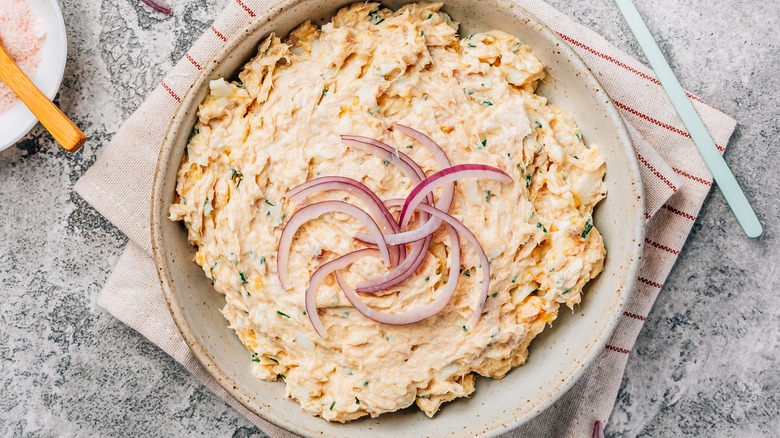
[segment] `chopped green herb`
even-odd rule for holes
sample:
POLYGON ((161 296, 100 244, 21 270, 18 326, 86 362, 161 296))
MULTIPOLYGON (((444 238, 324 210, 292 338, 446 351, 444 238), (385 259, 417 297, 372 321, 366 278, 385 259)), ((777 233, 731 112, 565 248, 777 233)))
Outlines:
POLYGON ((413 149, 413 145, 407 145, 406 148, 409 149, 413 149))
POLYGON ((302 313, 303 315, 307 315, 307 311, 305 310, 303 310, 302 313))
POLYGON ((335 401, 333 401, 330 406, 329 409, 329 410, 333 410, 333 409, 335 405, 335 401))
POLYGON ((364 381, 363 384, 364 387, 367 387, 369 382, 368 381, 364 381))
POLYGON ((510 152, 506 152, 507 157, 510 158, 511 158, 511 154, 510 152))
POLYGON ((464 270, 463 273, 464 276, 469 277, 471 276, 470 270, 464 270))
POLYGON ((498 292, 494 292, 491 296, 493 298, 497 297, 498 292))
POLYGON ((517 50, 519 47, 520 49, 521 43, 519 42, 517 42, 513 45, 512 50, 513 52, 517 50))
POLYGON ((386 336, 386 339, 389 343, 391 340, 392 339, 388 336, 386 336))
POLYGON ((236 81, 232 83, 236 86, 236 87, 240 89, 244 89, 245 88, 244 84, 240 81, 236 81))
POLYGON ((582 137, 580 133, 577 133, 576 136, 580 141, 582 141, 582 137))
POLYGON ((569 293, 571 290, 572 289, 569 288, 565 289, 562 293, 562 295, 569 293))
POLYGON ((276 363, 277 364, 279 364, 279 361, 277 359, 270 357, 268 359, 276 363))
POLYGON ((237 189, 239 187, 243 180, 243 175, 241 171, 237 169, 233 168, 231 168, 231 173, 230 178, 235 184, 237 189))
POLYGON ((471 95, 475 92, 473 90, 469 88, 465 88, 464 91, 465 94, 467 95, 471 95))
POLYGON ((267 205, 271 206, 275 206, 275 204, 274 204, 270 201, 267 199, 264 201, 267 205))
POLYGON ((378 9, 369 13, 369 20, 372 24, 377 25, 384 21, 384 18, 379 17, 379 9, 378 9))
POLYGON ((187 205, 187 198, 185 197, 183 198, 182 199, 182 203, 183 205, 187 205))
POLYGON ((431 19, 433 17, 433 13, 430 13, 427 17, 426 19, 431 19))
POLYGON ((466 44, 468 45, 467 46, 471 48, 475 48, 476 46, 476 45, 470 42, 466 44))
POLYGON ((573 156, 575 159, 579 159, 577 155, 573 155, 573 156))
POLYGON ((424 394, 426 395, 418 395, 415 397, 419 398, 423 398, 425 399, 429 398, 429 394, 424 394))
POLYGON ((258 353, 252 353, 252 361, 255 362, 259 362, 261 361, 258 355, 258 353))
POLYGON ((250 292, 248 291, 246 291, 246 295, 247 297, 251 296, 250 292))
POLYGON ((538 121, 536 121, 535 124, 536 127, 541 129, 544 126, 538 121))
POLYGON ((537 288, 533 290, 528 294, 530 295, 534 295, 538 293, 539 292, 539 288, 537 288))
POLYGON ((488 190, 486 193, 485 199, 488 203, 491 195, 491 190, 488 190))
POLYGON ((389 166, 390 165, 390 161, 388 160, 384 160, 383 163, 385 166, 389 166))
POLYGON ((526 187, 529 188, 531 184, 531 174, 527 174, 525 177, 526 183, 526 187))
POLYGON ((355 403, 359 405, 360 404, 360 400, 356 397, 355 399, 355 403))
POLYGON ((260 264, 265 264, 266 260, 265 256, 261 256, 260 259, 260 264))
POLYGON ((248 283, 248 280, 246 275, 241 271, 239 271, 239 276, 242 284, 244 284, 248 283))
POLYGON ((467 329, 466 325, 462 325, 462 329, 463 331, 467 331, 467 329))
POLYGON ((343 313, 342 311, 342 317, 347 318, 349 317, 349 313, 348 311, 344 311, 343 313))
POLYGON ((329 90, 328 88, 324 88, 322 93, 322 97, 326 96, 329 90))
POLYGON ((207 197, 204 203, 204 215, 206 216, 210 216, 213 212, 214 211, 213 207, 211 203, 211 199, 207 197))
POLYGON ((515 275, 511 281, 511 283, 516 283, 517 277, 517 275, 515 275))
POLYGON ((279 374, 278 373, 277 378, 280 377, 283 379, 286 379, 286 376, 283 374, 279 374))
POLYGON ((471 40, 473 36, 474 35, 469 35, 464 39, 469 40, 471 40))
POLYGON ((421 30, 420 35, 423 36, 424 36, 424 32, 425 31, 421 30))
POLYGON ((281 311, 277 310, 276 312, 277 314, 286 318, 290 319, 290 316, 281 311))
POLYGON ((430 277, 428 276, 424 276, 424 281, 427 281, 425 282, 429 281, 430 277))
POLYGON ((544 233, 547 233, 547 229, 540 223, 538 221, 537 225, 537 229, 538 228, 542 229, 544 233))
POLYGON ((585 239, 593 227, 592 218, 588 218, 585 224, 585 228, 581 234, 581 238, 585 239))
POLYGON ((486 147, 487 143, 487 139, 484 139, 481 141, 482 147, 486 147))
POLYGON ((485 100, 481 102, 482 107, 483 106, 493 106, 493 104, 492 102, 488 100, 485 100))

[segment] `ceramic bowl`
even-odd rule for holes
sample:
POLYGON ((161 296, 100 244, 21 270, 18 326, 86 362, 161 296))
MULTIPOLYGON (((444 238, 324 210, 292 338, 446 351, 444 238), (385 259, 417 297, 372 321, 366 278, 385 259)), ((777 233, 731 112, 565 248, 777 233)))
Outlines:
MULTIPOLYGON (((57 0, 30 0, 29 4, 32 11, 37 17, 46 33, 46 37, 41 48, 41 60, 35 75, 31 78, 38 88, 50 99, 54 99, 60 87, 62 81, 67 59, 67 41, 66 30, 62 14, 57 0)), ((6 112, 0 114, 0 152, 14 144, 31 130, 39 122, 24 104, 19 101, 6 112)))
MULTIPOLYGON (((597 80, 568 45, 527 12, 508 0, 447 0, 443 9, 461 24, 461 35, 496 28, 519 36, 547 66, 549 75, 539 91, 574 117, 588 142, 597 143, 606 159, 608 196, 599 206, 593 219, 603 236, 608 253, 604 272, 587 286, 582 304, 572 312, 562 307, 558 320, 531 344, 529 361, 499 381, 479 377, 476 392, 469 398, 448 403, 431 419, 415 408, 343 424, 331 423, 305 413, 296 402, 284 396, 283 383, 262 381, 252 376, 246 350, 219 311, 226 302, 214 289, 199 266, 192 261, 195 250, 188 242, 184 227, 167 219, 169 206, 174 197, 177 173, 196 117, 197 108, 208 92, 208 80, 220 77, 234 78, 242 65, 255 53, 259 42, 272 31, 283 36, 305 19, 326 20, 350 0, 286 0, 260 14, 210 61, 182 101, 163 143, 155 178, 151 221, 154 256, 167 303, 182 335, 209 373, 232 395, 252 411, 274 424, 300 435, 322 437, 367 436, 388 437, 455 436, 494 436, 522 424, 548 407, 572 386, 599 354, 615 328, 636 276, 644 233, 644 211, 642 183, 630 138, 619 114, 597 80)), ((389 1, 385 5, 395 8, 406 2, 389 1)))

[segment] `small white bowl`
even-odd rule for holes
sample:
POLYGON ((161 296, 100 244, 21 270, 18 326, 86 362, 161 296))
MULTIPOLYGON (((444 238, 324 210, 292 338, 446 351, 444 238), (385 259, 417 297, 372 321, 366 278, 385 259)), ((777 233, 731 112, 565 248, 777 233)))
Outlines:
MULTIPOLYGON (((30 7, 37 17, 46 33, 45 39, 41 48, 41 60, 37 71, 32 79, 36 86, 51 100, 55 97, 60 87, 63 78, 67 56, 67 38, 64 20, 59 5, 56 0, 29 0, 30 7)), ((13 145, 24 136, 38 123, 37 119, 20 100, 8 110, 0 115, 0 151, 4 150, 13 145)))

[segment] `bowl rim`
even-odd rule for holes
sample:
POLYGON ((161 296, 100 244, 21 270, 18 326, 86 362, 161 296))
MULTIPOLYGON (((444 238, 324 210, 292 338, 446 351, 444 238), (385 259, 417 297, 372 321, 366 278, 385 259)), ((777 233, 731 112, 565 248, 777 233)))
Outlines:
MULTIPOLYGON (((167 168, 176 147, 175 141, 177 130, 184 120, 188 107, 202 103, 197 98, 199 89, 208 82, 221 63, 243 40, 246 35, 255 33, 258 28, 272 22, 275 17, 298 4, 301 0, 282 0, 264 10, 256 12, 256 16, 233 34, 209 60, 193 81, 178 106, 163 139, 154 174, 150 216, 152 252, 166 303, 178 330, 195 356, 209 374, 229 394, 251 412, 282 429, 306 437, 309 433, 294 424, 283 424, 266 410, 261 408, 228 374, 222 371, 210 353, 198 342, 187 322, 174 291, 171 275, 167 270, 166 259, 162 244, 162 221, 168 220, 166 215, 157 215, 169 194, 163 193, 163 169, 167 168)), ((596 98, 601 101, 627 158, 637 196, 635 220, 639 224, 633 236, 635 245, 631 246, 631 260, 625 272, 625 284, 620 288, 618 303, 604 327, 602 335, 587 351, 582 360, 583 366, 576 368, 547 399, 528 412, 484 433, 484 437, 495 437, 519 427, 549 408, 573 386, 591 366, 602 351, 617 327, 626 304, 634 289, 634 284, 640 267, 645 233, 645 191, 632 140, 624 120, 610 97, 595 75, 570 45, 538 18, 519 4, 510 0, 492 0, 509 9, 516 9, 530 25, 538 27, 543 36, 557 43, 561 54, 584 74, 580 76, 592 89, 596 98)), ((405 0, 405 4, 416 0, 405 0)))

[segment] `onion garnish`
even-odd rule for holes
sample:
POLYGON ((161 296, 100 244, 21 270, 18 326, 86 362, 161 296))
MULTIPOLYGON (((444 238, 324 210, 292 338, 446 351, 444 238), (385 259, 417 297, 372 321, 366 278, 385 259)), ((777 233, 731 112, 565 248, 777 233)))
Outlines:
POLYGON ((163 0, 140 0, 144 3, 153 9, 164 14, 168 15, 171 13, 171 9, 167 2, 163 0))
POLYGON ((460 234, 472 245, 479 259, 483 275, 482 286, 471 307, 473 314, 468 326, 474 328, 479 323, 489 291, 490 267, 488 258, 475 234, 449 213, 453 201, 455 182, 467 178, 483 178, 505 183, 512 183, 512 178, 499 168, 480 164, 463 164, 452 166, 449 158, 443 149, 427 135, 404 125, 395 124, 393 128, 419 142, 434 156, 440 169, 427 177, 421 167, 408 156, 397 149, 378 140, 354 135, 340 136, 346 146, 383 158, 386 166, 392 164, 411 180, 413 188, 405 199, 382 200, 363 184, 351 178, 336 176, 321 177, 304 183, 288 191, 285 196, 295 203, 321 191, 339 190, 354 194, 373 214, 344 201, 324 201, 304 206, 290 217, 281 233, 277 259, 277 274, 283 289, 289 289, 288 266, 291 246, 296 233, 303 224, 326 213, 339 212, 349 215, 358 220, 369 230, 369 234, 360 233, 354 237, 360 241, 379 246, 354 251, 323 264, 311 276, 305 295, 306 310, 316 332, 325 339, 328 335, 317 312, 316 291, 326 277, 333 272, 343 292, 352 305, 365 316, 379 323, 394 325, 412 324, 429 318, 442 311, 456 291, 460 272, 460 234), (449 276, 446 284, 431 303, 406 312, 390 313, 373 309, 364 302, 358 293, 374 293, 386 290, 409 279, 424 262, 435 233, 443 224, 446 229, 450 240, 449 276), (367 256, 380 257, 392 268, 384 274, 360 283, 353 289, 338 271, 367 256), (397 221, 388 207, 402 207, 397 221), (419 223, 415 229, 409 229, 412 217, 417 213, 419 223), (442 187, 440 196, 434 207, 434 189, 442 187), (413 244, 407 255, 405 244, 413 244))
POLYGON ((316 304, 316 292, 319 286, 326 277, 331 273, 340 269, 344 269, 361 258, 371 255, 379 255, 379 251, 372 248, 367 248, 351 252, 326 263, 319 267, 312 275, 309 281, 305 294, 305 305, 307 315, 315 330, 323 339, 327 338, 327 331, 319 317, 316 304))
MULTIPOLYGON (((513 180, 508 174, 497 168, 490 166, 479 164, 460 164, 437 172, 428 177, 415 187, 407 198, 401 212, 401 216, 399 222, 403 228, 408 225, 413 212, 423 199, 427 197, 435 188, 449 184, 461 179, 470 178, 480 178, 489 179, 504 183, 511 183, 513 180)), ((385 236, 392 241, 404 239, 393 238, 396 236, 385 236)), ((402 241, 393 244, 403 243, 402 241)))
MULTIPOLYGON (((374 212, 373 216, 378 225, 388 234, 400 231, 400 226, 379 197, 365 185, 351 178, 336 176, 327 176, 314 179, 299 185, 287 192, 284 196, 296 203, 308 196, 323 191, 339 190, 348 192, 356 196, 374 212)), ((405 254, 405 246, 393 246, 391 250, 391 266, 396 266, 405 254)))
POLYGON ((605 436, 604 431, 604 427, 603 423, 599 420, 597 420, 594 425, 593 433, 592 434, 592 438, 604 438, 605 436))
MULTIPOLYGON (((406 312, 396 313, 383 312, 369 307, 336 270, 335 275, 338 283, 346 297, 355 308, 366 317, 380 323, 391 325, 406 325, 416 323, 434 316, 443 310, 454 294, 458 283, 460 260, 460 247, 458 235, 454 228, 450 224, 445 224, 450 240, 450 270, 447 282, 444 288, 440 291, 438 296, 430 303, 406 312)), ((376 250, 372 250, 376 254, 376 250)))
POLYGON ((282 231, 278 247, 277 266, 277 274, 283 289, 290 289, 288 274, 289 251, 294 237, 299 228, 305 223, 327 213, 340 212, 352 216, 363 224, 377 240, 380 253, 385 263, 390 264, 390 258, 389 249, 380 228, 368 213, 357 207, 342 201, 323 201, 305 206, 292 215, 282 231))
POLYGON ((425 204, 418 204, 416 208, 442 220, 454 227, 456 231, 465 237, 473 247, 479 257, 483 275, 482 286, 480 294, 476 298, 472 307, 473 315, 469 324, 471 328, 475 328, 479 320, 489 291, 490 269, 488 257, 475 235, 462 222, 442 211, 425 204))

